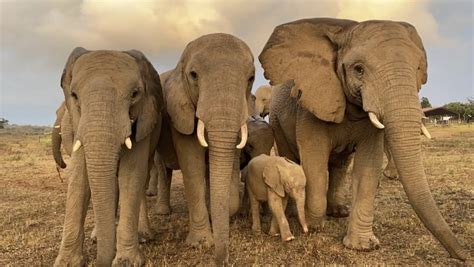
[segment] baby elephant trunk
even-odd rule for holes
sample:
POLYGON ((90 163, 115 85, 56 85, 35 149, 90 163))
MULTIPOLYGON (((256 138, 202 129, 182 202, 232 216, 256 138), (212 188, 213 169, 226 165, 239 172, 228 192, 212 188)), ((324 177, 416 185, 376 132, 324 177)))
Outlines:
POLYGON ((307 233, 308 231, 308 227, 306 222, 305 213, 305 195, 303 190, 303 193, 299 195, 296 199, 296 204, 298 215, 298 219, 303 229, 304 233, 307 233))

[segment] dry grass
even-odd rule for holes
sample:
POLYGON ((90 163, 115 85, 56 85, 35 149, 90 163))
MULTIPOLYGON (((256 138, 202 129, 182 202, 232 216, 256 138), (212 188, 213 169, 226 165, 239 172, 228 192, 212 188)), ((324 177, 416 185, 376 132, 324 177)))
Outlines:
MULTIPOLYGON (((348 219, 329 219, 322 233, 313 233, 303 236, 295 218, 289 218, 296 241, 284 244, 279 239, 265 235, 253 236, 248 219, 238 218, 231 222, 231 262, 237 265, 288 264, 369 264, 460 265, 459 261, 449 258, 447 253, 423 226, 410 206, 399 182, 382 178, 377 198, 374 230, 381 242, 381 248, 371 252, 358 252, 343 248, 342 241, 348 219)), ((65 206, 66 184, 59 181, 51 154, 49 137, 39 133, 27 134, 21 131, 1 130, 0 135, 0 266, 51 265, 58 252, 65 206)), ((464 247, 472 252, 474 244, 474 184, 473 180, 474 140, 474 128, 466 126, 429 128, 434 138, 430 141, 424 140, 424 157, 427 176, 435 198, 443 214, 464 247)), ((148 266, 163 265, 207 265, 212 263, 212 249, 193 249, 184 244, 187 231, 187 214, 181 177, 178 172, 173 182, 172 197, 173 215, 160 217, 153 210, 155 198, 149 198, 152 226, 157 233, 155 240, 140 246, 146 257, 148 266)), ((95 256, 95 245, 86 237, 84 251, 91 265, 95 256)), ((92 228, 91 211, 86 221, 86 236, 90 235, 92 228)), ((265 218, 263 228, 268 229, 269 218, 265 218)))

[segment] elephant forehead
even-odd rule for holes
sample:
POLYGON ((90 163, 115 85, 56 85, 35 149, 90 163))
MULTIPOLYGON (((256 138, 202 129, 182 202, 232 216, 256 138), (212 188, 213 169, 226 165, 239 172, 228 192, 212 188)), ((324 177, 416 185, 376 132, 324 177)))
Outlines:
POLYGON ((88 75, 99 72, 104 73, 111 74, 117 77, 128 77, 135 78, 139 73, 139 67, 134 58, 122 52, 116 51, 106 51, 103 50, 99 51, 95 51, 85 54, 78 59, 74 65, 73 74, 81 74, 88 75), (123 76, 125 72, 129 75, 123 76))

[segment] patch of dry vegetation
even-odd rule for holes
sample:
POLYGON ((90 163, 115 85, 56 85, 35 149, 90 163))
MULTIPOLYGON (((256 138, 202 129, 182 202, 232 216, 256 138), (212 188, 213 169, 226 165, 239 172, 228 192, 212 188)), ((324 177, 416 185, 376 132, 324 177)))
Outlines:
MULTIPOLYGON (((399 182, 382 178, 377 198, 374 230, 381 242, 381 248, 371 252, 358 252, 343 248, 342 241, 348 220, 329 218, 322 233, 311 233, 304 236, 296 218, 290 218, 291 228, 297 239, 289 243, 282 243, 279 239, 263 234, 257 237, 252 234, 250 221, 245 218, 236 218, 231 223, 231 262, 237 265, 285 264, 375 264, 460 265, 459 261, 449 258, 448 254, 423 226, 412 209, 399 182)), ((66 184, 59 181, 52 156, 49 137, 44 129, 33 134, 25 130, 1 129, 0 134, 0 220, 1 237, 0 242, 0 266, 51 265, 58 253, 65 207, 66 184)), ((443 214, 464 247, 472 252, 474 241, 474 179, 474 128, 467 126, 429 128, 434 138, 423 142, 426 173, 435 198, 443 214)), ((174 176, 172 191, 172 202, 173 214, 169 216, 158 216, 153 209, 156 198, 149 198, 150 215, 153 228, 157 234, 155 240, 141 246, 147 260, 147 266, 164 265, 207 265, 212 263, 212 249, 203 248, 193 249, 184 244, 187 232, 187 214, 181 175, 177 171, 174 176)), ((93 225, 91 208, 86 221, 86 236, 84 251, 91 265, 95 256, 95 246, 89 238, 93 225)), ((269 229, 269 217, 263 219, 263 230, 269 229)))

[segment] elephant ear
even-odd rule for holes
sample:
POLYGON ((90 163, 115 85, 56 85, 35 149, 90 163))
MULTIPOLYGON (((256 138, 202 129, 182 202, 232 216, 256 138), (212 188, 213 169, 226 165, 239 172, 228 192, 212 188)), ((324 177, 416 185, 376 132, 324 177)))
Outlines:
POLYGON ((68 105, 68 103, 67 98, 68 100, 70 93, 69 94, 72 78, 72 72, 74 65, 78 58, 84 54, 89 52, 89 51, 81 47, 76 47, 71 53, 69 56, 61 76, 60 85, 62 88, 65 95, 66 101, 66 105, 68 105))
POLYGON ((135 58, 140 70, 145 87, 144 90, 143 104, 141 104, 137 113, 136 124, 136 130, 135 141, 138 142, 142 140, 149 135, 150 135, 160 121, 164 103, 163 94, 159 75, 152 65, 142 52, 135 50, 124 51, 125 53, 135 58))
POLYGON ((322 18, 317 19, 305 19, 281 25, 275 28, 259 57, 261 63, 264 69, 264 77, 270 80, 270 84, 274 85, 282 83, 288 80, 294 80, 295 85, 290 96, 298 98, 299 104, 322 120, 330 122, 341 122, 344 116, 346 100, 341 83, 336 72, 336 59, 337 49, 327 36, 337 33, 350 25, 357 23, 352 21, 322 18))
POLYGON ((408 23, 404 22, 399 22, 400 24, 406 28, 409 34, 409 36, 412 42, 421 50, 422 54, 417 70, 417 84, 418 92, 421 88, 421 86, 427 82, 427 59, 426 52, 423 45, 422 41, 415 28, 415 27, 408 23))
POLYGON ((267 164, 263 171, 263 178, 266 185, 278 195, 281 197, 285 197, 285 191, 282 183, 281 182, 281 174, 277 166, 277 165, 272 164, 274 163, 272 162, 268 164, 267 164))
POLYGON ((164 89, 167 106, 167 111, 171 119, 173 127, 179 132, 183 134, 189 135, 194 132, 195 116, 195 107, 192 101, 188 95, 185 86, 187 86, 185 78, 182 73, 181 62, 174 70, 169 73, 169 77, 164 82, 164 89))
POLYGON ((258 115, 256 110, 256 106, 255 102, 256 100, 256 96, 254 94, 250 94, 247 101, 248 107, 248 115, 249 117, 256 116, 258 115))

